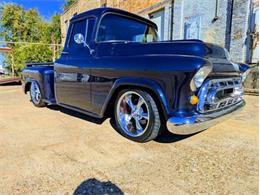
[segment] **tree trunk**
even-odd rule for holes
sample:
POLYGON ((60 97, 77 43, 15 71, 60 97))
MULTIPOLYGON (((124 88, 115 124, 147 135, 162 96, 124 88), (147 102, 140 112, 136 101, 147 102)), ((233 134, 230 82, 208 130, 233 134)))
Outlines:
POLYGON ((15 63, 14 65, 14 58, 13 54, 9 54, 11 55, 11 62, 12 60, 11 65, 11 72, 13 78, 15 76, 14 67, 15 63))

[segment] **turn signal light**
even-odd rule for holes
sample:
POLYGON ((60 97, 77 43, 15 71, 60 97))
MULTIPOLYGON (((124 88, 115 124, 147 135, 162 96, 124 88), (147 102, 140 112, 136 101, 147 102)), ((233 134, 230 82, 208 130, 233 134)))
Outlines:
POLYGON ((199 100, 197 96, 196 95, 192 95, 190 98, 190 102, 193 106, 194 105, 198 104, 199 100))

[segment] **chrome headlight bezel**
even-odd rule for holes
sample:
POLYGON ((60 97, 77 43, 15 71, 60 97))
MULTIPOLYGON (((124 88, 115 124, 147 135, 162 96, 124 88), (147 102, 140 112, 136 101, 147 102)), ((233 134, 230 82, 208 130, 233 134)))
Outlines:
POLYGON ((207 64, 209 65, 205 65, 199 69, 193 77, 191 81, 190 86, 191 90, 195 92, 197 89, 201 87, 205 80, 212 70, 213 68, 212 64, 207 64))
POLYGON ((250 69, 247 70, 243 73, 241 75, 242 83, 244 83, 247 77, 250 72, 250 69))
POLYGON ((224 48, 226 59, 229 61, 231 61, 231 56, 229 51, 225 48, 224 48))

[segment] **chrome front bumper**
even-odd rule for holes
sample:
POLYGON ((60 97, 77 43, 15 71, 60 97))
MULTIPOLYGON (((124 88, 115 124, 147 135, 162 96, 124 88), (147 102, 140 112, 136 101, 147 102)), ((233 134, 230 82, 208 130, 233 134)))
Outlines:
POLYGON ((195 114, 192 116, 184 117, 186 116, 174 116, 169 118, 167 122, 167 127, 169 131, 175 134, 186 135, 196 133, 207 129, 221 122, 222 122, 235 114, 241 110, 245 105, 245 101, 243 99, 242 101, 232 106, 221 111, 216 112, 211 114, 195 114))

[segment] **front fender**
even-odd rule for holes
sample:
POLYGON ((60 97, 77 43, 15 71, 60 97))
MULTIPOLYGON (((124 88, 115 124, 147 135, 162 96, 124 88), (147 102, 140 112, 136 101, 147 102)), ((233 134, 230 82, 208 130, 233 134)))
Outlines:
POLYGON ((166 119, 170 112, 169 106, 164 92, 158 83, 154 81, 149 79, 139 78, 121 78, 117 80, 116 80, 113 85, 111 90, 104 105, 103 104, 102 112, 102 116, 103 116, 108 105, 111 100, 111 99, 118 89, 125 86, 126 87, 140 87, 148 89, 152 91, 157 97, 160 103, 163 113, 166 119))

